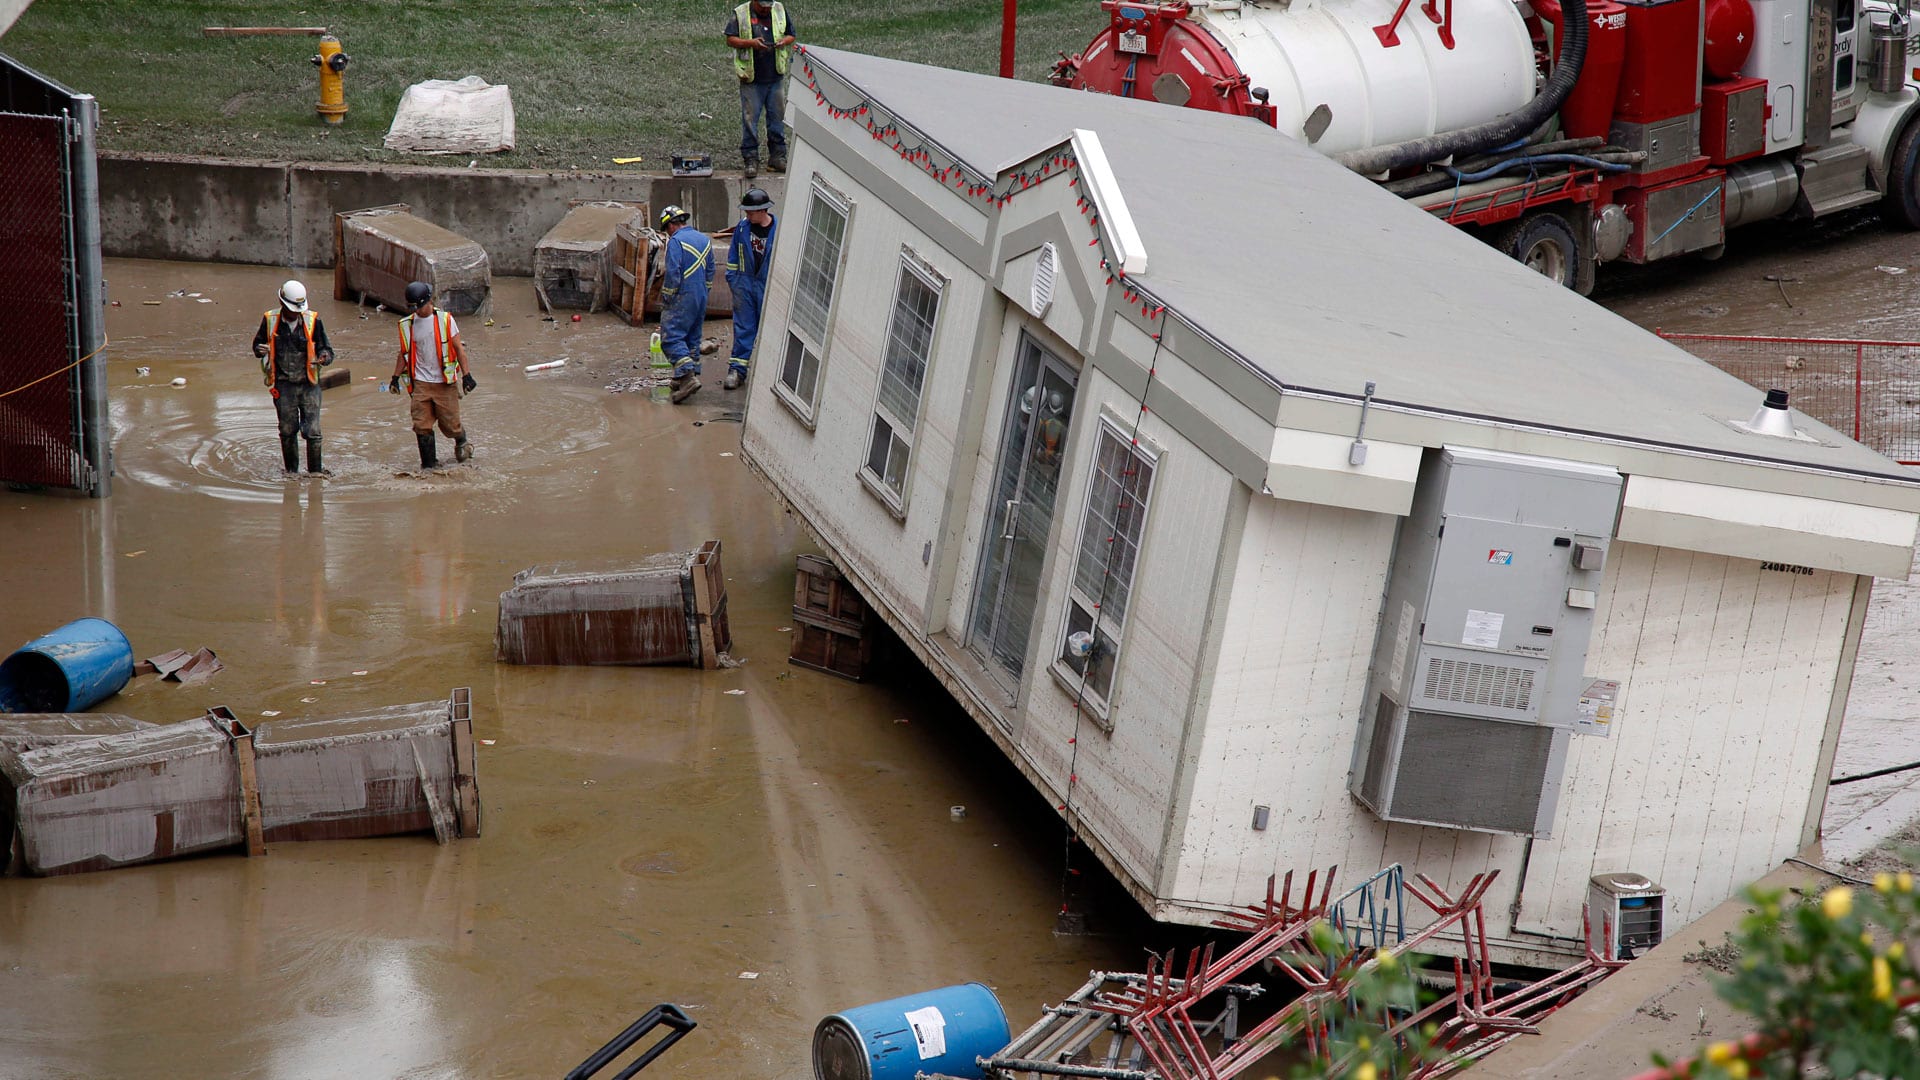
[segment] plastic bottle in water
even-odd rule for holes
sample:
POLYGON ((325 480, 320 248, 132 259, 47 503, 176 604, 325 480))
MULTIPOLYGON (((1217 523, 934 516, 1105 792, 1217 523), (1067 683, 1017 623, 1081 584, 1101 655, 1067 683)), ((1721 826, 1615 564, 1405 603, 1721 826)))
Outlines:
POLYGON ((671 404, 671 391, 672 362, 665 356, 662 346, 661 334, 656 330, 651 336, 649 348, 649 374, 653 379, 658 380, 651 390, 651 399, 654 403, 671 404))

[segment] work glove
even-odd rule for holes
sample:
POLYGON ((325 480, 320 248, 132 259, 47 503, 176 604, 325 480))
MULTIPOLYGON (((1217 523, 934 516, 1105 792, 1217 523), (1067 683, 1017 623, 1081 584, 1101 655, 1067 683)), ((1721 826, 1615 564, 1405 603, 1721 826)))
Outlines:
POLYGON ((253 348, 254 355, 258 358, 266 358, 268 350, 266 345, 255 345, 253 348))
POLYGON ((469 373, 464 373, 462 379, 462 388, 464 393, 471 393, 476 389, 477 383, 473 376, 469 373))
POLYGON ((390 379, 387 388, 390 393, 399 393, 399 381, 397 375, 390 379))

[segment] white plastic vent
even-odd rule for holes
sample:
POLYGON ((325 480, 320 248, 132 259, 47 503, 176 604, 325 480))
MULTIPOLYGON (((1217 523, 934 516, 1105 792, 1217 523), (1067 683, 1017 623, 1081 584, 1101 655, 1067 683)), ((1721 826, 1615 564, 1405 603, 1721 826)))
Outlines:
POLYGON ((1050 307, 1053 297, 1058 265, 1058 255, 1054 244, 1048 241, 1040 248, 1035 265, 1030 297, 1030 311, 1037 317, 1043 317, 1050 307))
POLYGON ((1429 655, 1424 678, 1424 695, 1428 700, 1525 712, 1531 710, 1535 672, 1525 668, 1458 660, 1429 655))

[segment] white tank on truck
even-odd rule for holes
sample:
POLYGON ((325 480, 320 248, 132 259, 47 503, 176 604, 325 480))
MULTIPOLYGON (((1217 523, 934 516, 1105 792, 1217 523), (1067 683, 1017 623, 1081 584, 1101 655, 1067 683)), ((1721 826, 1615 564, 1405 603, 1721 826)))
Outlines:
POLYGON ((1314 147, 1572 288, 1590 289, 1597 265, 1610 260, 1650 262, 1690 253, 1717 256, 1730 226, 1776 217, 1823 217, 1874 203, 1895 227, 1920 228, 1920 83, 1910 62, 1910 0, 1327 0, 1215 0, 1144 3, 1101 0, 1110 21, 1083 52, 1062 58, 1053 75, 1059 85, 1249 117, 1314 147))

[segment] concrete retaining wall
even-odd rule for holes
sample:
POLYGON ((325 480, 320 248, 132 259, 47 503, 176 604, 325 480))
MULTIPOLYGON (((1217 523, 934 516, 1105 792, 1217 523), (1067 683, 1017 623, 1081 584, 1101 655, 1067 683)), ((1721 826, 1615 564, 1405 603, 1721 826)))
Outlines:
MULTIPOLYGON (((260 162, 147 155, 102 154, 99 161, 103 247, 107 256, 225 262, 317 268, 333 265, 332 216, 335 212, 395 203, 408 203, 416 215, 482 244, 496 274, 531 275, 534 245, 569 210, 569 200, 613 199, 649 202, 655 208, 676 202, 693 212, 695 226, 710 232, 727 228, 738 219, 737 200, 748 182, 737 176, 685 179, 635 172, 554 172, 371 166, 327 163, 260 162)), ((780 176, 764 176, 755 181, 779 200, 785 190, 780 176)))

